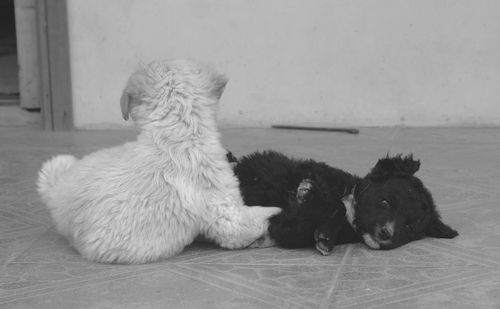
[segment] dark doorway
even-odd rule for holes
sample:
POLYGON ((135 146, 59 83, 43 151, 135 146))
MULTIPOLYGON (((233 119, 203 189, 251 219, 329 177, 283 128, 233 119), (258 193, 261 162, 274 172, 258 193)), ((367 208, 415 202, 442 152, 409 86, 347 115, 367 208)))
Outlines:
POLYGON ((16 29, 14 5, 14 0, 0 0, 0 104, 19 104, 19 74, 16 41, 16 29))

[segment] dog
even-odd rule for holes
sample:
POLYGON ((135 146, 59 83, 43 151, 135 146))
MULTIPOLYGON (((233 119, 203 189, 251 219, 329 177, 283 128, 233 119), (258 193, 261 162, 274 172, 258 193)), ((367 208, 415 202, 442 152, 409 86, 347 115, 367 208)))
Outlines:
POLYGON ((393 249, 412 241, 425 237, 452 238, 459 234, 442 222, 431 194, 414 174, 420 168, 420 162, 413 159, 412 155, 404 157, 400 155, 380 159, 369 173, 362 178, 313 160, 305 160, 293 159, 274 151, 252 153, 239 159, 228 157, 235 165, 234 170, 240 181, 240 188, 246 203, 264 205, 276 205, 283 208, 283 212, 270 218, 269 234, 254 244, 267 246, 274 243, 283 248, 295 248, 315 246, 322 255, 331 254, 334 245, 363 241, 371 249, 393 249))
POLYGON ((399 247, 405 244, 425 237, 444 238, 450 239, 458 236, 458 232, 442 222, 441 218, 431 193, 424 185, 420 179, 415 176, 420 167, 420 160, 414 160, 412 154, 405 157, 398 156, 379 159, 373 169, 363 178, 359 180, 351 195, 344 200, 347 210, 349 223, 362 236, 364 243, 373 249, 391 249, 399 247))
POLYGON ((81 255, 90 260, 105 263, 144 263, 170 257, 180 252, 198 236, 212 241, 224 248, 234 249, 247 247, 267 232, 269 218, 282 210, 274 207, 245 206, 239 190, 239 183, 225 157, 226 152, 221 143, 215 117, 218 103, 227 82, 225 76, 202 64, 186 60, 154 61, 140 68, 130 76, 120 101, 122 114, 125 120, 131 117, 140 130, 137 140, 117 147, 101 150, 79 159, 69 155, 59 155, 44 163, 39 173, 38 192, 50 211, 52 218, 59 233, 65 236, 81 255))

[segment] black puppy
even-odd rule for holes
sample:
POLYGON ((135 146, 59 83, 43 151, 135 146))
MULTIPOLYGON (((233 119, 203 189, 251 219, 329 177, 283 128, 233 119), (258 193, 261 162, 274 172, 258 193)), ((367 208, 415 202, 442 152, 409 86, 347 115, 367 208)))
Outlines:
POLYGON ((451 238, 457 235, 455 231, 442 223, 431 196, 419 179, 413 176, 421 164, 410 156, 403 158, 399 156, 381 159, 368 175, 362 178, 312 160, 295 160, 273 151, 257 152, 242 158, 238 161, 233 157, 229 160, 237 163, 234 170, 240 181, 240 188, 246 205, 280 206, 284 211, 270 219, 269 236, 279 246, 287 248, 307 247, 314 245, 323 254, 329 254, 336 244, 351 243, 363 240, 372 249, 388 249, 397 247, 425 236, 451 238))
POLYGON ((420 179, 414 176, 420 166, 420 162, 413 159, 412 155, 404 157, 398 156, 391 158, 387 157, 379 160, 371 172, 358 182, 351 198, 351 203, 346 203, 351 224, 362 236, 363 240, 371 249, 392 249, 412 241, 426 237, 447 238, 453 238, 459 234, 442 222, 431 194, 424 186, 420 179))

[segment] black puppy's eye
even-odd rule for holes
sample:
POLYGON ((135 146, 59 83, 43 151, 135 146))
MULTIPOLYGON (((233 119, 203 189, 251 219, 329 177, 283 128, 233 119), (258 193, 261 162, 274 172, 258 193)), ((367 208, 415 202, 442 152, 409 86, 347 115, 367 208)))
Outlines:
POLYGON ((382 206, 386 208, 390 208, 391 207, 389 203, 385 200, 382 200, 381 203, 382 206))

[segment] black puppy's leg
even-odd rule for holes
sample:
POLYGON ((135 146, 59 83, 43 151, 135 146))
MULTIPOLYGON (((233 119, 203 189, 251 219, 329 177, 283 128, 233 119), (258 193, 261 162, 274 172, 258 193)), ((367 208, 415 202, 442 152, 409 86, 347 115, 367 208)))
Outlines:
POLYGON ((311 191, 313 187, 313 183, 311 179, 303 179, 297 188, 296 196, 297 202, 301 205, 307 201, 309 200, 310 192, 311 191))
POLYGON ((323 255, 329 255, 332 251, 336 241, 338 234, 342 227, 345 220, 345 208, 341 201, 335 198, 329 197, 326 193, 326 189, 319 186, 315 182, 310 179, 304 179, 298 186, 296 195, 297 201, 302 209, 308 209, 311 213, 315 220, 314 240, 316 249, 323 255))
POLYGON ((321 216, 324 214, 318 212, 328 203, 327 201, 328 199, 322 189, 317 185, 317 181, 313 180, 309 178, 304 178, 299 184, 296 191, 296 201, 300 208, 305 209, 309 209, 317 215, 321 216))
POLYGON ((323 255, 328 255, 332 252, 336 242, 339 233, 342 227, 345 220, 345 212, 341 208, 335 207, 338 208, 325 219, 316 229, 314 234, 315 244, 316 249, 323 255))
POLYGON ((289 210, 285 210, 281 213, 270 218, 269 233, 270 237, 281 247, 286 248, 299 248, 311 246, 314 242, 314 226, 310 220, 308 220, 299 214, 296 208, 289 210))
POLYGON ((329 222, 327 213, 324 195, 318 190, 320 190, 313 180, 307 178, 302 180, 297 188, 296 195, 296 202, 302 212, 306 212, 309 214, 314 230, 314 243, 316 248, 324 255, 328 255, 333 249, 336 231, 333 231, 329 222))

